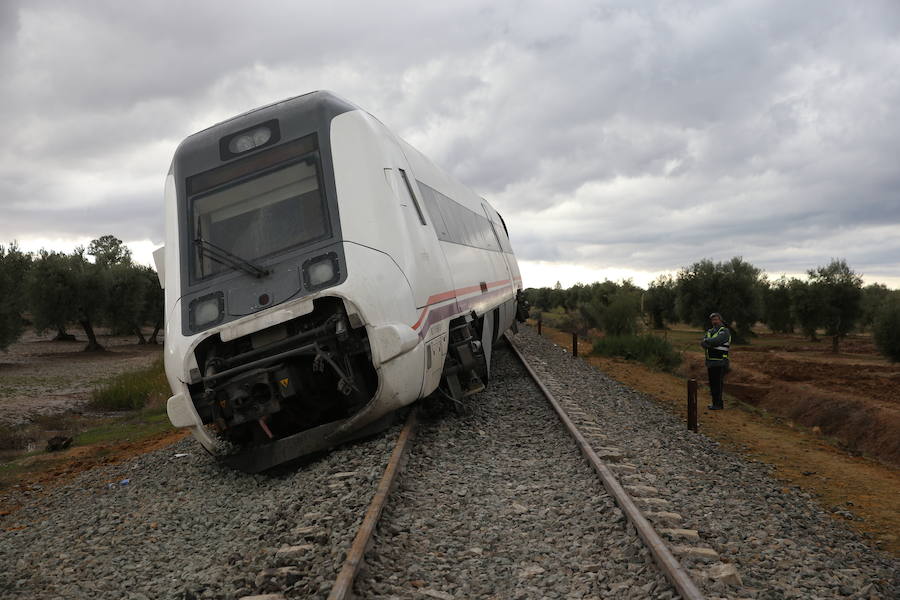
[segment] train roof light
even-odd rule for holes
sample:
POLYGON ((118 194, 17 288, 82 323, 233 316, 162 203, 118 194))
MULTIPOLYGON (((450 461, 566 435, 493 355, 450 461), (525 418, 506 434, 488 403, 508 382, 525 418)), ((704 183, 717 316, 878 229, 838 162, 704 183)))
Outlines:
POLYGON ((242 134, 235 137, 229 142, 228 147, 229 151, 234 154, 242 153, 264 145, 272 138, 272 132, 270 128, 263 126, 242 134))

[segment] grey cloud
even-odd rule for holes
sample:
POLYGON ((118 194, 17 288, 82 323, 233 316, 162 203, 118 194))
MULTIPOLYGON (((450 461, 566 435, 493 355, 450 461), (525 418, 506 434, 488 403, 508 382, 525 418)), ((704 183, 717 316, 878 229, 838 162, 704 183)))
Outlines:
POLYGON ((47 232, 49 219, 89 236, 93 226, 129 239, 160 236, 162 174, 179 139, 217 119, 315 87, 333 88, 370 111, 502 210, 521 258, 659 270, 674 269, 707 255, 723 259, 736 254, 782 267, 826 260, 843 248, 852 262, 887 271, 897 261, 864 238, 877 227, 900 227, 896 157, 900 152, 898 49, 900 13, 891 1, 857 4, 789 3, 623 2, 544 4, 539 2, 427 4, 404 2, 390 10, 372 4, 268 2, 252 8, 220 2, 8 2, 0 5, 0 65, 8 76, 0 79, 0 126, 9 142, 0 149, 0 196, 4 211, 0 239, 47 232), (73 208, 67 190, 76 172, 109 183, 82 201, 93 208, 89 217, 73 208), (722 240, 697 235, 713 223, 722 240), (155 181, 160 184, 135 191, 134 181, 155 181), (795 259, 778 250, 798 247, 795 259))

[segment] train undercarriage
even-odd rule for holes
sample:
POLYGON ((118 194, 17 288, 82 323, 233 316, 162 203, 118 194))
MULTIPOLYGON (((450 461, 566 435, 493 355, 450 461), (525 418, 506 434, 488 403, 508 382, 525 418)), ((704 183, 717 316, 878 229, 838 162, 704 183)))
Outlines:
POLYGON ((344 439, 340 426, 366 405, 376 392, 378 382, 365 327, 352 327, 340 298, 326 297, 316 299, 312 313, 233 340, 224 341, 217 334, 198 344, 194 354, 201 369, 191 375, 190 393, 201 420, 220 442, 216 453, 225 462, 243 470, 258 471, 301 455, 341 443, 344 439))
MULTIPOLYGON (((246 472, 258 472, 305 455, 374 433, 388 426, 392 420, 391 415, 357 426, 351 420, 369 404, 378 391, 379 381, 365 327, 349 317, 340 298, 325 297, 316 299, 312 313, 226 342, 218 333, 202 341, 194 351, 199 368, 192 371, 189 389, 194 406, 207 431, 217 442, 214 454, 224 463, 246 472)), ((484 389, 489 374, 479 336, 480 321, 472 314, 456 318, 450 322, 447 353, 438 392, 460 406, 465 397, 484 389)))

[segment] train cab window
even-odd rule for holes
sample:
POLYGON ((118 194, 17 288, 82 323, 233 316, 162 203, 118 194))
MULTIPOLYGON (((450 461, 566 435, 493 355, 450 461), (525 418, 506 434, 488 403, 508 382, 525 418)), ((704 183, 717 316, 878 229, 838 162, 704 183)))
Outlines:
POLYGON ((331 235, 330 228, 320 181, 317 153, 298 162, 208 194, 194 197, 191 203, 194 250, 193 275, 198 280, 229 269, 228 265, 216 260, 211 249, 223 250, 240 259, 251 261, 331 235))
POLYGON ((419 219, 422 225, 427 225, 423 212, 406 172, 402 169, 398 169, 405 186, 407 192, 411 199, 417 213, 419 219))

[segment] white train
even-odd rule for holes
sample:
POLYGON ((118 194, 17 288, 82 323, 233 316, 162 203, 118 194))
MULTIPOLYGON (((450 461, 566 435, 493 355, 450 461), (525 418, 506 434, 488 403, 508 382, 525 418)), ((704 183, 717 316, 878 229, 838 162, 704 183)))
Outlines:
POLYGON ((492 343, 520 317, 521 278, 502 217, 486 201, 449 176, 368 113, 329 92, 314 92, 250 111, 188 137, 176 151, 165 185, 166 244, 154 254, 166 297, 165 367, 173 393, 166 408, 174 427, 188 427, 205 448, 236 468, 254 472, 377 430, 392 412, 440 389, 456 401, 482 388, 489 374, 492 343))

